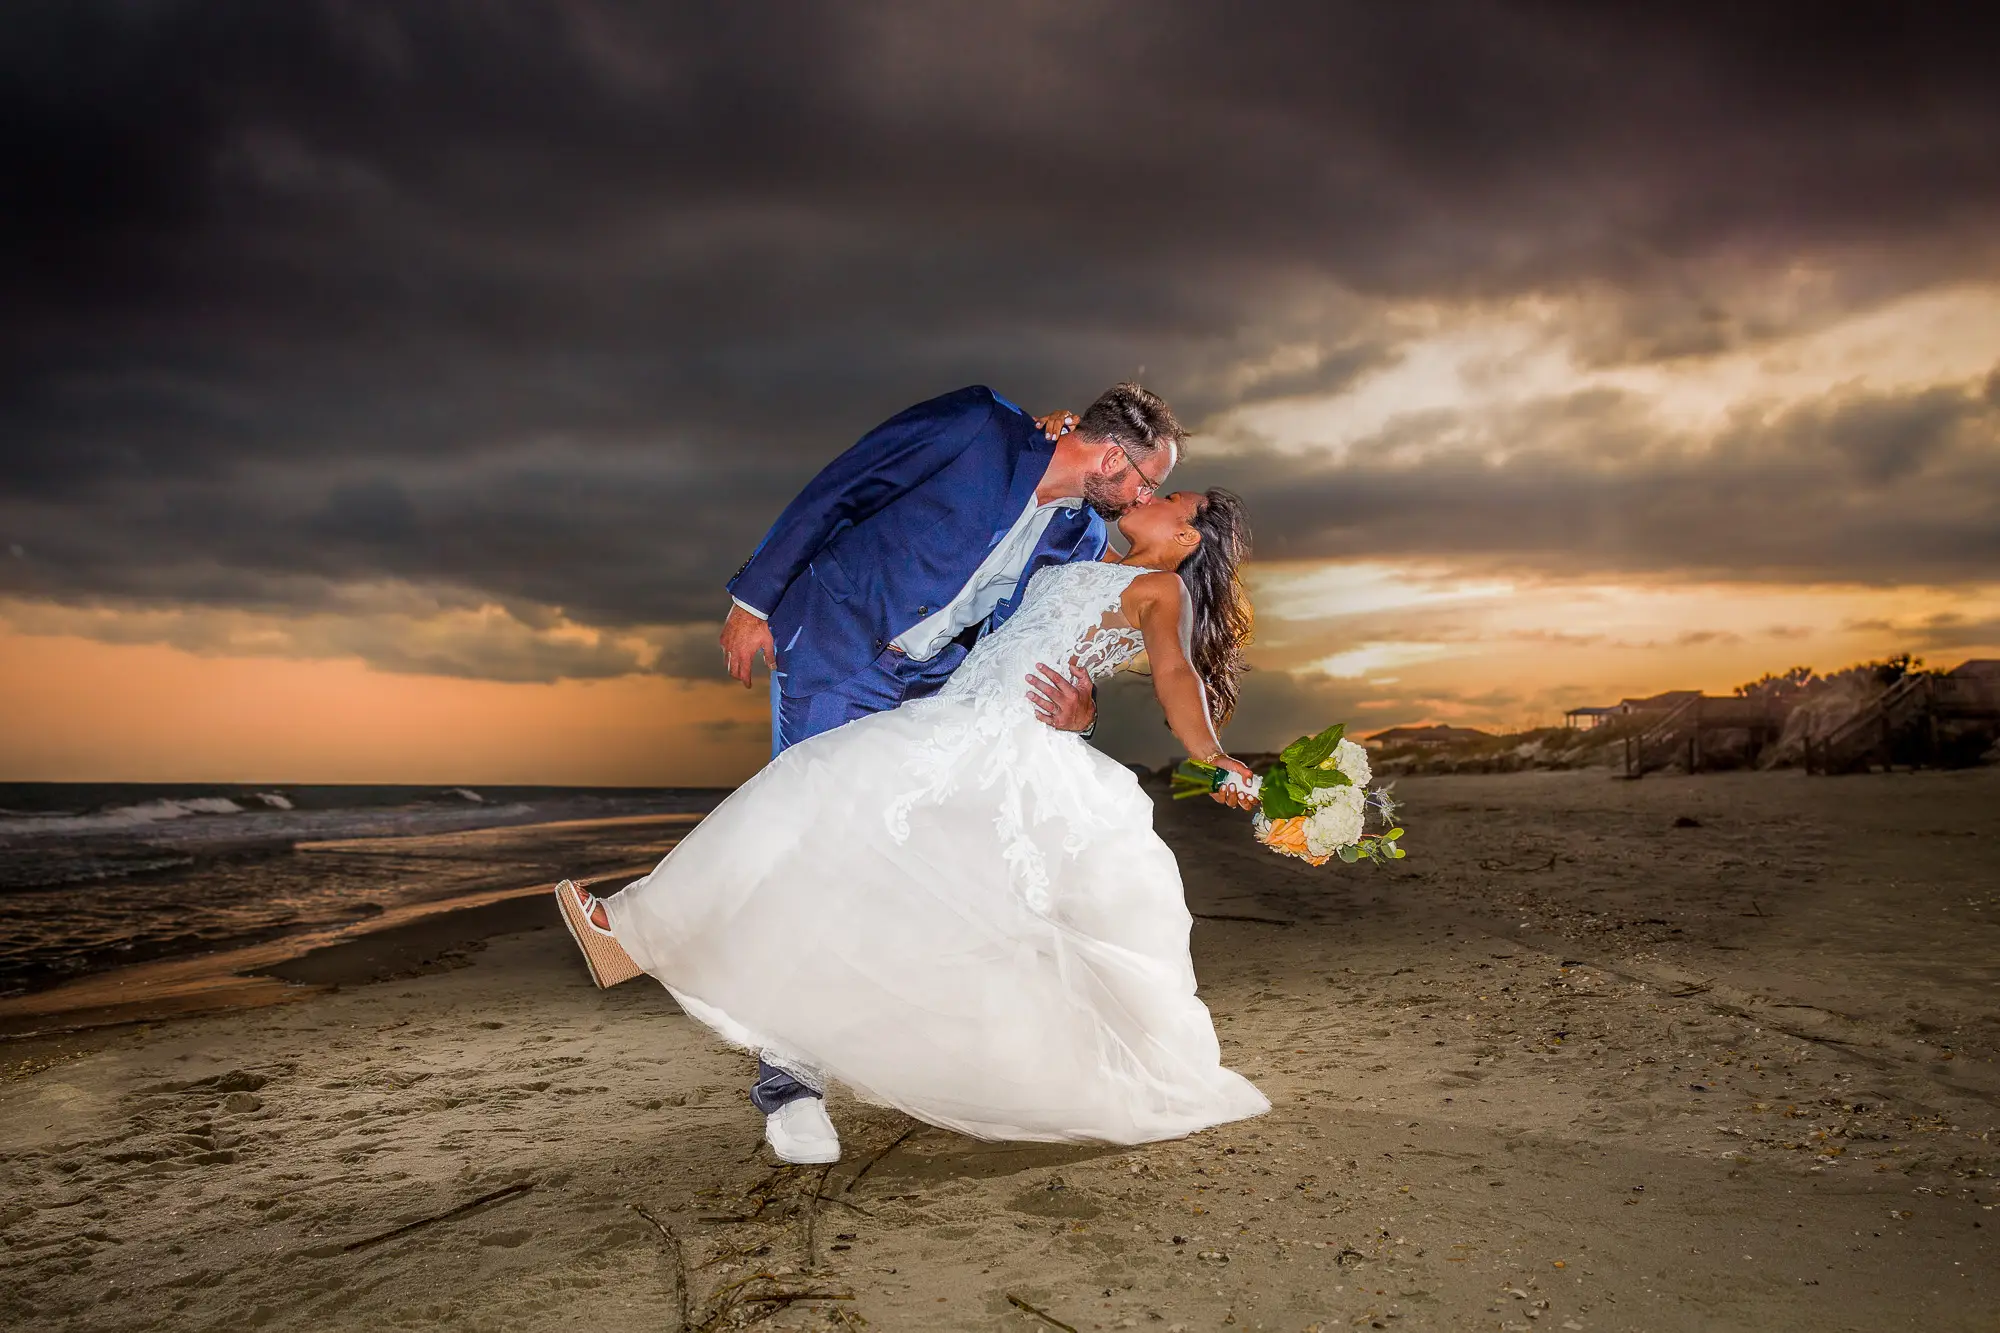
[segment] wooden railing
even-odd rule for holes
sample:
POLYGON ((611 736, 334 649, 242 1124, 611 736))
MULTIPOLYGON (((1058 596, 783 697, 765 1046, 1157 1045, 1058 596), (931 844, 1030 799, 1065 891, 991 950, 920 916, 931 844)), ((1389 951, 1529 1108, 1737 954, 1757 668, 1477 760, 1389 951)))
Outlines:
POLYGON ((1873 761, 1888 767, 1898 724, 1928 700, 1930 676, 1915 674, 1903 676, 1867 707, 1857 712, 1823 736, 1807 736, 1804 762, 1809 773, 1843 773, 1866 767, 1873 761))
POLYGON ((1698 718, 1700 699, 1698 695, 1679 704, 1650 725, 1625 739, 1625 775, 1636 779, 1648 770, 1663 767, 1677 757, 1682 745, 1690 745, 1691 769, 1693 759, 1698 757, 1698 727, 1691 724, 1698 718))
POLYGON ((1750 734, 1750 757, 1751 761, 1784 730, 1784 716, 1760 699, 1697 695, 1625 741, 1626 777, 1640 777, 1678 762, 1689 773, 1700 773, 1706 762, 1702 748, 1702 735, 1716 731, 1743 731, 1750 734))
MULTIPOLYGON (((1845 773, 1894 762, 1937 762, 1950 746, 1940 744, 1940 722, 1987 722, 2000 729, 2000 681, 1984 677, 1912 674, 1902 677, 1872 702, 1825 734, 1806 736, 1804 763, 1808 773, 1845 773)), ((1645 722, 1635 718, 1633 730, 1623 740, 1624 774, 1632 779, 1679 762, 1690 774, 1705 767, 1704 734, 1719 731, 1748 732, 1750 758, 1783 731, 1787 710, 1751 698, 1696 696, 1645 722)))
POLYGON ((1908 762, 1937 762, 1940 752, 1940 723, 1965 721, 2000 723, 2000 683, 1988 678, 1941 676, 1920 673, 1903 676, 1870 705, 1823 736, 1807 736, 1805 762, 1809 773, 1834 774, 1862 771, 1874 766, 1890 767, 1900 752, 1908 762))
POLYGON ((1734 696, 1722 697, 1696 696, 1675 707, 1625 742, 1625 776, 1635 778, 1678 761, 1691 773, 1703 767, 1703 733, 1719 731, 1748 731, 1752 757, 1782 729, 1782 717, 1764 701, 1734 696))

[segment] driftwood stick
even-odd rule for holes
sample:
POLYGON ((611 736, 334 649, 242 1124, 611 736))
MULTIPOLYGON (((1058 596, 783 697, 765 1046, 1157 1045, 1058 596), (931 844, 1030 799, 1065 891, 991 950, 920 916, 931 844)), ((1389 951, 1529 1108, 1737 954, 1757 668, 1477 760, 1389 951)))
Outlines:
POLYGON ((1079 1333, 1075 1327, 1062 1321, 1033 1305, 1011 1292, 1005 1292, 1005 1297, 1010 1304, 1041 1319, 1050 1325, 1067 1333, 1079 1333))
POLYGON ((739 1280, 718 1289, 713 1293, 708 1311, 692 1329, 692 1333, 705 1333, 714 1328, 738 1306, 742 1289, 750 1284, 761 1280, 776 1283, 776 1276, 766 1271, 759 1270, 739 1280))
POLYGON ((777 1276, 763 1269, 716 1290, 710 1310, 693 1328, 692 1333, 704 1333, 715 1328, 740 1306, 773 1303, 773 1310, 803 1300, 854 1300, 852 1293, 831 1293, 775 1291, 748 1295, 743 1289, 759 1281, 777 1283, 777 1276))
POLYGON ((753 1198, 767 1197, 770 1190, 784 1179, 792 1169, 789 1165, 781 1163, 767 1168, 765 1177, 738 1196, 746 1202, 753 1198))
POLYGON ((747 1203, 754 1199, 756 1205, 747 1213, 698 1214, 696 1220, 703 1223, 720 1224, 738 1224, 758 1220, 770 1205, 770 1190, 784 1179, 791 1167, 780 1165, 768 1169, 766 1176, 739 1196, 740 1202, 747 1203))
POLYGON ((523 1181, 488 1193, 441 1213, 411 1222, 382 1233, 349 1243, 342 1247, 343 1252, 353 1252, 375 1245, 438 1222, 452 1218, 492 1203, 527 1192, 534 1187, 533 1181, 523 1181))
POLYGON ((685 1333, 690 1315, 690 1291, 684 1251, 678 1234, 641 1205, 631 1204, 629 1206, 656 1228, 667 1242, 674 1269, 674 1296, 677 1313, 677 1323, 673 1333, 685 1333))
POLYGON ((801 1228, 802 1236, 802 1271, 809 1273, 817 1266, 816 1226, 819 1203, 828 1177, 834 1164, 826 1164, 818 1174, 812 1193, 806 1204, 805 1214, 801 1228))
POLYGON ((851 1301, 855 1299, 853 1293, 807 1292, 783 1292, 743 1297, 740 1303, 744 1305, 768 1304, 776 1308, 803 1301, 851 1301))
POLYGON ((921 1126, 913 1124, 882 1149, 873 1155, 845 1184, 841 1192, 845 1194, 850 1192, 873 1167, 918 1131, 921 1126))
POLYGON ((695 1265, 693 1271, 697 1272, 742 1259, 760 1257, 770 1252, 768 1242, 756 1241, 751 1245, 729 1248, 718 1248, 717 1252, 710 1257, 695 1265))

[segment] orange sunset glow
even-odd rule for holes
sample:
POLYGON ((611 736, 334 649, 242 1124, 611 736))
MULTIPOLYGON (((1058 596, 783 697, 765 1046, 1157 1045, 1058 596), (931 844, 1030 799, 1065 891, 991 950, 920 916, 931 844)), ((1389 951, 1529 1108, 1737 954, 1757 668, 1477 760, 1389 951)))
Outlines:
MULTIPOLYGON (((380 782, 617 785, 730 785, 750 775, 768 754, 765 695, 714 681, 686 682, 643 673, 593 681, 501 682, 375 670, 359 659, 200 654, 161 643, 108 643, 70 635, 0 635, 0 690, 10 701, 10 725, 0 746, 7 771, 49 781, 380 782)), ((1722 693, 1765 672, 1799 664, 1828 668, 1916 647, 1939 663, 2000 654, 2000 640, 1984 629, 2000 617, 2000 586, 1964 590, 1750 585, 1522 584, 1406 575, 1380 566, 1328 564, 1263 568, 1252 581, 1261 608, 1259 666, 1286 674, 1364 729, 1422 720, 1498 729, 1559 725, 1564 708, 1687 687, 1722 693)), ((1134 720, 1119 745, 1134 758, 1158 763, 1172 752, 1156 725, 1134 720)), ((1290 715, 1259 717, 1254 693, 1243 723, 1282 733, 1290 715)))
MULTIPOLYGON (((160 117, 176 55, 118 62, 130 104, 37 91, 8 323, 20 353, 0 435, 0 779, 730 784, 756 768, 767 749, 764 693, 728 686, 716 642, 728 580, 799 488, 866 430, 912 403, 976 382, 1035 412, 1084 407, 1110 382, 1141 378, 1196 432, 1171 485, 1238 490, 1252 519, 1258 636, 1231 745, 1258 750, 1332 716, 1364 730, 1438 720, 1497 730, 1557 723, 1566 709, 1910 652, 1939 667, 2000 652, 2000 220, 1980 78, 1941 72, 1890 42, 1840 74, 1776 88, 1730 36, 1664 18, 1466 18, 1485 38, 1388 56, 1299 19, 1258 37, 1216 18, 1160 16, 1159 44, 1089 79, 1051 78, 1054 31, 984 31, 977 70, 957 60, 964 34, 941 18, 833 19, 814 47, 851 52, 848 64, 710 69, 755 116, 719 111, 695 38, 575 12, 517 51, 499 31, 450 37, 520 64, 520 96, 553 109, 546 125, 385 114, 376 100, 413 78, 440 107, 487 104, 465 61, 394 52, 328 18, 326 85, 290 101, 244 46, 212 61, 228 108, 209 119, 160 117), (1574 44, 1648 57, 1577 63, 1574 44)), ((1168 757, 1139 680, 1116 685, 1098 744, 1131 761, 1168 757)), ((129 38, 168 43, 172 19, 129 38)))
POLYGON ((505 683, 379 672, 356 660, 299 660, 197 655, 164 645, 104 644, 72 636, 0 636, 0 690, 10 702, 4 753, 8 771, 51 781, 516 783, 542 785, 729 785, 749 775, 765 758, 765 710, 735 687, 634 676, 603 682, 505 683))

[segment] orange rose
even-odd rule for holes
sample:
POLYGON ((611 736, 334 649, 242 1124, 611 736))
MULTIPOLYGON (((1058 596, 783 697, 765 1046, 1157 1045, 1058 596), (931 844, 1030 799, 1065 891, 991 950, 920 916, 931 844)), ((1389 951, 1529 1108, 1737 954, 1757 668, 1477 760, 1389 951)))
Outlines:
POLYGON ((1306 833, 1307 819, 1303 816, 1294 816, 1270 821, 1268 830, 1262 839, 1265 844, 1280 852, 1302 859, 1315 866, 1323 865, 1329 860, 1328 856, 1312 856, 1309 851, 1306 833))

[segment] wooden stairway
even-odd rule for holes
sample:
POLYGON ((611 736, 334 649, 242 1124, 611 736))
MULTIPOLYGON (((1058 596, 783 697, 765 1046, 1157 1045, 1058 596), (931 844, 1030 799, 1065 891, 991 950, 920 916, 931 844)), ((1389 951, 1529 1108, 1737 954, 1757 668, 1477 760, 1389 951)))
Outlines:
POLYGON ((1871 704, 1823 736, 1807 737, 1805 760, 1808 773, 1835 774, 1865 771, 1877 764, 1886 770, 1895 762, 1937 762, 1940 756, 1939 723, 1960 721, 2000 723, 2000 687, 1988 679, 1914 673, 1900 679, 1871 704))
POLYGON ((1636 778, 1679 761, 1692 774, 1703 766, 1703 733, 1719 731, 1748 731, 1752 756, 1778 735, 1783 722, 1765 702, 1749 698, 1697 696, 1682 703, 1625 742, 1625 777, 1636 778))

